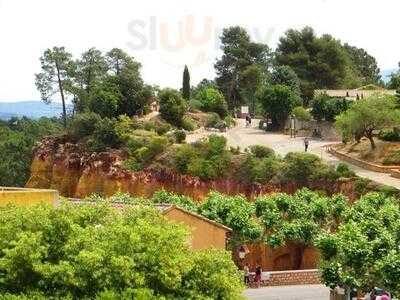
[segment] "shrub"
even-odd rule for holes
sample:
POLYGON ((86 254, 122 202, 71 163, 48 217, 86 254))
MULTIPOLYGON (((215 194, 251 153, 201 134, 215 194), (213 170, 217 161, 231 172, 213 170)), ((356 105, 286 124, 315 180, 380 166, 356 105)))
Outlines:
POLYGON ((271 157, 275 155, 275 154, 274 150, 268 147, 260 145, 254 145, 249 147, 250 148, 250 152, 257 158, 262 158, 271 157))
POLYGON ((178 130, 174 131, 174 133, 175 141, 180 144, 184 142, 186 139, 186 133, 182 130, 178 130))
POLYGON ((351 104, 351 102, 345 99, 339 98, 332 98, 326 94, 323 94, 316 96, 312 103, 312 108, 311 113, 315 120, 320 121, 324 119, 327 121, 334 121, 337 116, 344 112, 348 110, 351 104))
POLYGON ((386 157, 384 158, 383 163, 385 165, 399 165, 400 163, 400 151, 396 151, 390 154, 386 157))
POLYGON ((390 130, 381 130, 378 137, 382 140, 385 141, 389 141, 396 142, 400 141, 400 134, 398 131, 390 130))
POLYGON ((301 121, 310 121, 311 119, 311 113, 307 110, 301 106, 298 106, 293 109, 292 113, 296 118, 297 119, 301 121))
POLYGON ((193 175, 205 180, 214 179, 225 176, 226 172, 229 170, 231 161, 231 153, 226 148, 226 138, 215 135, 210 135, 207 140, 200 141, 191 145, 184 145, 178 148, 174 154, 173 159, 173 167, 180 173, 193 175))
POLYGON ((267 183, 277 175, 281 167, 281 161, 273 156, 258 158, 248 153, 240 164, 235 174, 235 178, 240 182, 249 183, 258 183, 263 184, 267 183))
POLYGON ((165 203, 177 205, 177 206, 193 212, 197 212, 198 208, 196 203, 189 197, 183 195, 179 195, 174 193, 170 193, 163 190, 155 192, 151 200, 152 202, 158 204, 165 204, 165 203))
POLYGON ((206 129, 207 128, 218 128, 218 127, 221 123, 221 119, 217 113, 211 113, 207 116, 205 124, 206 129))
POLYGON ((351 170, 347 164, 343 163, 339 163, 337 166, 336 171, 340 176, 340 177, 349 178, 354 177, 356 176, 355 172, 351 170))
POLYGON ((227 115, 224 119, 224 121, 226 125, 226 126, 230 128, 235 126, 236 124, 236 122, 235 117, 234 119, 231 115, 227 115))
POLYGON ((201 103, 201 105, 200 109, 206 112, 212 112, 216 113, 222 118, 223 118, 227 115, 228 107, 227 109, 227 104, 223 95, 223 94, 216 89, 211 87, 207 87, 199 91, 196 95, 196 100, 201 103))
POLYGON ((171 124, 178 127, 182 127, 183 118, 187 109, 186 103, 179 92, 175 90, 171 89, 165 89, 160 91, 159 95, 160 101, 160 109, 159 111, 162 118, 171 124))
POLYGON ((76 140, 80 140, 93 134, 98 125, 102 120, 101 118, 98 114, 91 112, 87 113, 85 113, 77 114, 72 120, 69 124, 68 128, 68 132, 71 137, 76 140))
POLYGON ((282 172, 282 180, 287 181, 294 181, 302 185, 304 185, 310 180, 312 175, 318 171, 320 171, 323 166, 321 159, 317 156, 312 154, 306 153, 299 153, 291 152, 286 155, 284 159, 285 164, 282 172))
POLYGON ((103 151, 109 147, 114 148, 118 148, 121 144, 121 140, 118 135, 114 127, 115 122, 112 119, 105 118, 99 123, 97 123, 94 131, 91 137, 88 141, 88 146, 89 150, 97 152, 103 151))
POLYGON ((182 122, 182 128, 185 130, 189 131, 193 131, 197 129, 197 125, 195 121, 191 118, 187 116, 184 116, 182 122))

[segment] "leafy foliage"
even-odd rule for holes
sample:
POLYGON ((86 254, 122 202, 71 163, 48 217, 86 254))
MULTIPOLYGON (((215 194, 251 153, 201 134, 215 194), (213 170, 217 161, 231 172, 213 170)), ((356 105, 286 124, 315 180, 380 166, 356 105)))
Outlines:
POLYGON ((188 174, 199 177, 205 180, 220 178, 225 176, 230 167, 231 157, 230 153, 226 148, 226 138, 215 135, 210 135, 207 140, 200 141, 194 144, 188 145, 183 145, 176 150, 173 157, 173 167, 179 172, 183 174, 188 174))
POLYGON ((196 100, 200 103, 200 107, 199 107, 202 111, 209 112, 213 112, 218 114, 218 115, 223 118, 227 115, 227 105, 224 97, 217 89, 211 88, 206 88, 204 89, 199 91, 196 95, 196 100))
POLYGON ((205 217, 223 224, 229 227, 233 230, 233 236, 231 240, 231 244, 240 244, 247 241, 256 240, 260 238, 263 231, 259 223, 255 217, 255 209, 253 204, 247 201, 247 199, 242 196, 228 196, 215 192, 211 192, 200 206, 198 211, 205 217))
POLYGON ((326 94, 321 94, 314 98, 312 102, 312 108, 311 113, 314 118, 319 121, 323 120, 330 121, 335 121, 335 117, 346 111, 351 107, 351 103, 345 99, 335 98, 330 97, 326 94))
POLYGON ((358 101, 352 105, 350 109, 338 116, 336 120, 336 127, 341 133, 344 140, 347 140, 354 137, 357 140, 364 136, 370 140, 371 148, 374 149, 375 145, 373 135, 375 130, 379 130, 397 125, 400 120, 400 112, 394 108, 396 108, 396 102, 392 97, 377 94, 361 101, 358 101))
POLYGON ((160 103, 160 113, 162 118, 171 124, 178 127, 182 127, 184 115, 187 109, 186 104, 184 100, 178 91, 171 89, 164 89, 159 93, 160 103))
POLYGON ((271 246, 276 247, 291 243, 297 246, 295 249, 299 252, 294 267, 299 269, 305 246, 313 244, 319 235, 324 230, 329 232, 335 229, 344 216, 347 209, 347 199, 339 195, 328 198, 306 189, 298 190, 294 195, 281 194, 280 193, 258 198, 255 203, 256 213, 265 227, 266 232, 265 237, 266 243, 271 246))
POLYGON ((61 132, 61 123, 57 120, 42 118, 38 120, 32 120, 25 118, 18 119, 13 117, 9 122, 0 123, 0 151, 1 155, 0 164, 0 186, 24 186, 30 175, 30 169, 32 158, 32 150, 36 143, 38 141, 45 136, 61 132))
POLYGON ((266 114, 272 119, 272 123, 275 128, 282 128, 287 118, 292 111, 294 107, 298 106, 300 101, 298 97, 289 87, 281 85, 276 85, 272 86, 268 86, 263 88, 259 91, 257 96, 266 114))
POLYGON ((312 117, 311 118, 311 113, 307 110, 301 106, 298 106, 293 109, 292 113, 296 118, 297 119, 301 121, 310 121, 312 117))
POLYGON ((318 240, 317 244, 321 251, 323 260, 321 265, 323 282, 330 287, 338 286, 358 288, 367 292, 377 285, 395 294, 400 292, 399 279, 399 267, 397 261, 399 254, 398 218, 400 217, 400 208, 398 203, 394 198, 388 197, 383 194, 373 193, 361 197, 349 210, 337 231, 323 234, 318 240))
POLYGON ((176 224, 166 221, 155 209, 139 207, 117 211, 105 204, 89 205, 70 205, 64 204, 60 207, 38 206, 27 208, 8 207, 0 209, 0 272, 2 279, 0 283, 2 294, 9 294, 11 298, 25 295, 30 299, 66 298, 119 299, 127 297, 137 299, 241 299, 242 286, 239 272, 227 252, 205 251, 193 252, 188 249, 186 229, 176 224))

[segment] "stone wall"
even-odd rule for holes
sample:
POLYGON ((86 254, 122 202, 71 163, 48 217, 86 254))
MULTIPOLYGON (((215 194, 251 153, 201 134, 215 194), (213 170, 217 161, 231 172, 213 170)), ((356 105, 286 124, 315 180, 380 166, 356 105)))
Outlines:
POLYGON ((263 274, 264 278, 263 279, 262 286, 279 286, 298 285, 317 284, 321 284, 320 274, 318 270, 314 269, 315 270, 306 270, 284 271, 270 272, 263 274))

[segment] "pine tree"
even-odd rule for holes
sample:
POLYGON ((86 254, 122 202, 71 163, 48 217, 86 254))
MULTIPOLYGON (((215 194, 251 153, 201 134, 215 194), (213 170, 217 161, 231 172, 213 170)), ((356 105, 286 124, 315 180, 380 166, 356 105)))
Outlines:
POLYGON ((184 71, 183 74, 183 79, 182 94, 183 98, 188 101, 190 100, 190 76, 189 71, 187 66, 185 65, 184 71))

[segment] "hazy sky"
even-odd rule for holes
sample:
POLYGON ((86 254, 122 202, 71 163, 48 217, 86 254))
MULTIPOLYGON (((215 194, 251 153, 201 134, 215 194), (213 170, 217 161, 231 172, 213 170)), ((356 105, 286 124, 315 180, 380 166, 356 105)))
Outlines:
POLYGON ((0 31, 1 35, 0 60, 0 101, 16 101, 41 99, 34 85, 34 74, 40 70, 39 58, 44 49, 57 45, 63 45, 76 56, 90 47, 96 47, 104 51, 117 47, 121 47, 143 64, 142 75, 146 82, 163 86, 179 87, 181 83, 181 73, 185 63, 189 65, 193 85, 205 77, 214 78, 213 64, 219 53, 217 36, 222 28, 231 25, 240 25, 248 28, 253 38, 274 48, 283 32, 290 28, 300 28, 306 25, 312 26, 318 34, 329 33, 345 42, 363 48, 376 57, 381 69, 396 68, 400 58, 399 24, 400 0, 293 0, 265 1, 205 0, 200 1, 154 0, 132 1, 112 0, 0 0, 0 31))

